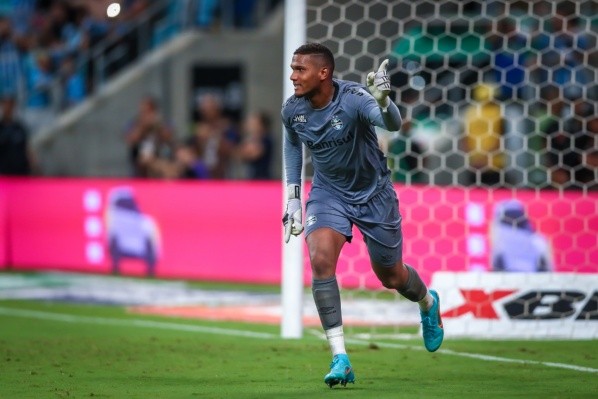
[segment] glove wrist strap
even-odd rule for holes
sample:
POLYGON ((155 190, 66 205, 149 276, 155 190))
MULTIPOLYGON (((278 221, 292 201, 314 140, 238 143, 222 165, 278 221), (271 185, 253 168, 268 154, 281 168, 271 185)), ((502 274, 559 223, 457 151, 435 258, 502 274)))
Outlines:
POLYGON ((300 199, 301 188, 300 185, 294 184, 291 184, 287 185, 287 193, 288 199, 300 199))

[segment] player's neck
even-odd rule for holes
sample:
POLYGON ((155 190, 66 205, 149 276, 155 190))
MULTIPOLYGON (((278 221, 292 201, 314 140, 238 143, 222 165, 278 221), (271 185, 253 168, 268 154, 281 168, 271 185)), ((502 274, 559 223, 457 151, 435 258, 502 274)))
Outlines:
POLYGON ((315 109, 321 109, 326 107, 332 100, 334 96, 335 92, 335 87, 331 81, 330 82, 326 81, 326 82, 322 83, 321 88, 319 91, 309 98, 310 105, 315 109))

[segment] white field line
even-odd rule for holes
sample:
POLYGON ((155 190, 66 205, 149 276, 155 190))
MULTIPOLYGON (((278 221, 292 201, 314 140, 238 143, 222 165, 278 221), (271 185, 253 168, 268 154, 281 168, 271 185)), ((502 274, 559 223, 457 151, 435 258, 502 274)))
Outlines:
MULTIPOLYGON (((502 357, 473 353, 459 352, 448 349, 439 349, 436 353, 444 354, 481 360, 508 363, 512 363, 534 365, 540 365, 550 367, 566 369, 584 372, 597 373, 598 369, 587 367, 555 362, 547 362, 532 360, 526 360, 502 357)), ((381 347, 394 348, 405 348, 417 350, 424 350, 424 347, 386 343, 377 343, 375 344, 381 347)), ((369 344, 367 341, 355 340, 349 340, 354 343, 369 344)))
MULTIPOLYGON (((598 369, 594 368, 554 362, 546 362, 540 361, 509 358, 475 353, 459 352, 448 349, 440 349, 434 353, 436 353, 487 361, 533 365, 539 365, 549 367, 572 370, 581 372, 598 373, 598 369)), ((360 345, 369 345, 373 343, 380 347, 396 349, 407 349, 421 351, 426 349, 422 346, 418 346, 395 343, 375 342, 358 339, 347 338, 345 342, 360 345)), ((325 335, 318 332, 314 333, 312 329, 312 334, 316 335, 322 339, 326 339, 325 335)))
MULTIPOLYGON (((134 327, 150 328, 224 335, 263 339, 269 339, 280 338, 275 334, 242 330, 200 326, 184 324, 137 319, 123 319, 100 317, 92 317, 49 312, 6 308, 0 307, 0 315, 45 320, 58 321, 70 323, 80 323, 134 327)), ((562 363, 517 359, 480 354, 453 351, 448 349, 440 349, 436 353, 469 358, 486 361, 535 365, 572 370, 582 372, 597 373, 598 369, 562 363)), ((377 342, 376 346, 395 349, 425 350, 420 346, 393 343, 377 342)), ((362 345, 371 345, 371 341, 348 338, 347 343, 362 345)), ((307 332, 325 340, 325 335, 310 328, 307 332)))
POLYGON ((74 315, 59 313, 37 311, 6 308, 0 307, 0 315, 28 318, 43 320, 59 321, 71 323, 81 323, 105 325, 123 326, 130 327, 129 326, 192 332, 196 332, 212 334, 247 337, 251 338, 270 339, 277 338, 278 335, 268 333, 258 332, 202 326, 138 319, 124 319, 100 317, 94 317, 74 315))

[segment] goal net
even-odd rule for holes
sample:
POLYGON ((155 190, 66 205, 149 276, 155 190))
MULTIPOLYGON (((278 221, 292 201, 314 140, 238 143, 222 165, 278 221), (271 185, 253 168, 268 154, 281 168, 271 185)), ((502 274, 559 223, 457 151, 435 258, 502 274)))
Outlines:
MULTIPOLYGON (((522 327, 520 336, 579 336, 574 323, 583 323, 591 338, 598 336, 598 316, 596 292, 598 271, 598 167, 597 48, 598 6, 595 1, 425 1, 307 0, 307 40, 326 44, 336 56, 335 77, 360 82, 387 57, 393 90, 391 96, 400 109, 405 123, 400 133, 380 132, 381 146, 386 150, 399 198, 403 222, 405 262, 416 268, 427 282, 443 291, 445 318, 468 321, 455 324, 454 332, 485 335, 494 322, 504 324, 498 333, 507 336, 520 328, 506 322, 526 320, 552 323, 546 332, 529 333, 533 325, 522 327)), ((371 271, 367 251, 356 230, 354 242, 344 247, 337 273, 342 290, 346 330, 365 327, 369 332, 401 331, 403 324, 416 324, 419 320, 412 306, 382 288, 371 271), (400 310, 409 305, 407 314, 400 310), (397 306, 387 306, 390 299, 397 306)), ((309 260, 305 259, 306 282, 310 280, 309 260)), ((308 181, 311 172, 307 158, 308 181)))

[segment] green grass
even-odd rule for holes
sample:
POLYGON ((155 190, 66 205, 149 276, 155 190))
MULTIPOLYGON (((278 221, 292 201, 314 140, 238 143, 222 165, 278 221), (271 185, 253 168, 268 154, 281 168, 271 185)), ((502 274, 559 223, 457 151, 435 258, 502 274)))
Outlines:
MULTIPOLYGON (((375 345, 351 343, 349 348, 357 379, 355 385, 330 390, 323 382, 330 358, 326 343, 308 334, 302 340, 283 340, 278 338, 278 327, 235 323, 217 323, 130 315, 122 308, 26 301, 0 301, 0 308, 72 315, 70 322, 0 314, 0 398, 333 398, 594 398, 598 389, 598 374, 552 367, 542 364, 493 362, 444 353, 431 354, 421 350, 421 341, 385 341, 375 345), (203 327, 213 327, 273 334, 269 339, 231 336, 194 331, 180 331, 148 325, 138 326, 128 325, 134 319, 203 327), (386 347, 384 343, 406 345, 403 349, 386 347), (120 320, 123 325, 105 324, 106 320, 120 320)), ((442 349, 541 362, 557 362, 592 368, 598 368, 598 341, 496 341, 446 340, 442 349)))

